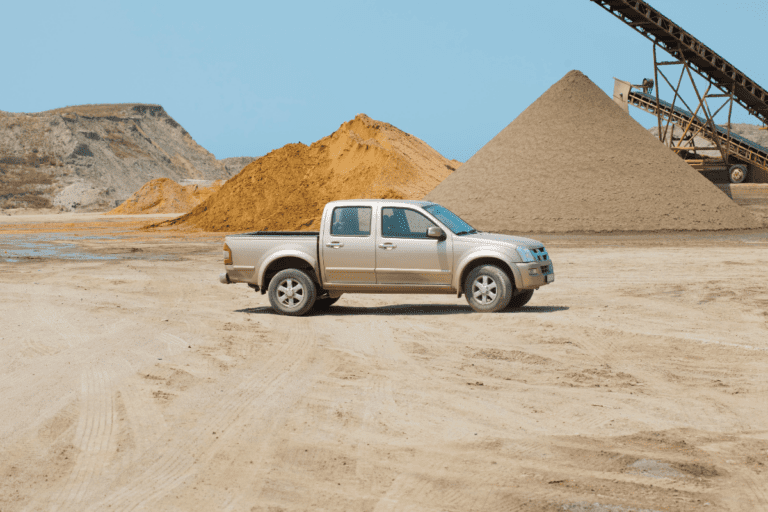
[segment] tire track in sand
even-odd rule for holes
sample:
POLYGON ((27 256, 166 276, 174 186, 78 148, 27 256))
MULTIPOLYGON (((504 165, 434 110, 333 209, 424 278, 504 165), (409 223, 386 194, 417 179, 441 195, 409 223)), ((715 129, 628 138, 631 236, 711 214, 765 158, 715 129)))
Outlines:
POLYGON ((180 337, 167 332, 164 332, 157 335, 157 340, 161 342, 166 344, 168 353, 170 355, 175 355, 181 352, 188 347, 188 343, 184 339, 180 337))
POLYGON ((76 429, 74 445, 79 451, 73 468, 64 486, 51 500, 50 510, 54 512, 61 510, 79 510, 90 495, 101 469, 105 467, 116 450, 116 414, 112 372, 108 369, 95 367, 87 369, 81 374, 81 411, 76 429))
POLYGON ((127 511, 144 509, 195 474, 197 464, 211 456, 217 442, 210 432, 220 432, 247 421, 253 431, 259 431, 264 437, 261 444, 265 449, 271 449, 268 442, 269 428, 260 430, 259 426, 269 426, 273 415, 297 400, 317 379, 317 374, 322 370, 317 363, 311 364, 312 347, 315 341, 308 328, 310 319, 290 318, 290 327, 281 340, 282 348, 260 368, 255 368, 248 379, 221 395, 212 395, 200 409, 211 411, 194 426, 181 429, 190 431, 188 436, 167 439, 165 435, 122 475, 120 479, 130 482, 87 510, 104 510, 127 511))
MULTIPOLYGON (((384 477, 389 474, 386 462, 374 463, 382 455, 365 441, 369 437, 392 436, 401 439, 403 447, 407 447, 414 436, 424 438, 432 435, 413 417, 420 413, 412 407, 407 395, 411 394, 416 381, 422 382, 433 378, 431 372, 404 352, 390 320, 385 318, 360 316, 354 318, 355 322, 339 335, 340 326, 334 324, 331 329, 335 334, 334 345, 362 359, 365 367, 370 369, 365 379, 359 382, 355 398, 361 413, 359 426, 356 430, 339 432, 339 436, 356 444, 355 455, 356 462, 355 473, 362 495, 381 498, 380 506, 386 507, 395 505, 405 489, 425 484, 421 480, 409 474, 400 474, 394 483, 384 477), (403 400, 396 400, 398 395, 405 395, 403 400)), ((398 328, 405 322, 409 328, 420 321, 410 317, 398 318, 398 328)), ((399 443, 395 440, 388 448, 398 450, 399 443)), ((455 434, 451 425, 443 429, 455 434)), ((435 462, 432 469, 437 470, 442 466, 435 462)), ((446 432, 441 430, 440 435, 444 436, 446 432)))
POLYGON ((0 430, 0 436, 8 443, 24 432, 28 425, 33 425, 40 418, 52 416, 61 406, 59 402, 65 393, 76 395, 81 387, 81 373, 92 367, 100 368, 106 365, 117 375, 124 376, 147 361, 155 358, 158 349, 156 341, 139 333, 129 321, 112 324, 100 333, 84 333, 70 324, 58 326, 60 336, 65 339, 76 339, 82 341, 68 349, 51 355, 39 357, 28 365, 0 377, 0 405, 27 404, 24 409, 18 409, 13 422, 6 423, 0 430), (119 359, 115 359, 115 346, 130 344, 129 352, 119 359), (54 393, 39 393, 43 389, 55 389, 54 393))
MULTIPOLYGON (((39 362, 40 358, 55 356, 66 350, 86 345, 87 339, 81 334, 79 329, 75 328, 70 321, 72 317, 68 318, 58 312, 49 305, 41 304, 34 304, 31 308, 38 320, 35 326, 35 337, 24 341, 23 348, 18 351, 23 357, 24 362, 22 368, 34 367, 39 362), (53 337, 59 339, 58 345, 53 341, 53 337), (45 337, 50 341, 39 341, 45 337)), ((13 387, 19 386, 18 377, 14 372, 0 375, 0 389, 7 385, 13 387)))
POLYGON ((745 486, 754 499, 750 500, 753 506, 752 510, 768 511, 768 496, 765 491, 766 487, 765 480, 759 482, 753 473, 747 473, 747 471, 742 471, 739 475, 740 480, 742 480, 745 486))
POLYGON ((335 342, 365 361, 365 366, 371 368, 366 380, 367 386, 359 386, 356 398, 362 409, 360 425, 357 432, 339 432, 341 436, 352 438, 356 444, 355 457, 357 461, 355 469, 356 477, 364 495, 375 495, 380 491, 380 470, 373 462, 379 455, 363 440, 369 436, 392 430, 391 420, 396 416, 398 405, 394 397, 395 392, 392 380, 393 373, 408 366, 408 360, 395 344, 391 327, 387 321, 375 321, 373 317, 357 317, 363 324, 354 325, 355 329, 343 336, 336 337, 335 342))

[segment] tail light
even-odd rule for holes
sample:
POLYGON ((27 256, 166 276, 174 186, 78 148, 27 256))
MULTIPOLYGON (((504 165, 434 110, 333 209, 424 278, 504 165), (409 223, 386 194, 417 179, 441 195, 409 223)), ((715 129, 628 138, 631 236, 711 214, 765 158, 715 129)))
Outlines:
POLYGON ((224 264, 227 265, 232 265, 233 263, 232 257, 231 250, 226 243, 225 243, 223 247, 224 255, 224 264))

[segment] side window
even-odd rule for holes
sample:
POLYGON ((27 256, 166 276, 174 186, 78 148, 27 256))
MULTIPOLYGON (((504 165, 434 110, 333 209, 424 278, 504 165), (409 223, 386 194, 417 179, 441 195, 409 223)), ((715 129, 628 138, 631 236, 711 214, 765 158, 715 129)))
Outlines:
POLYGON ((338 207, 333 210, 331 226, 331 235, 344 236, 370 236, 371 227, 372 207, 338 207))
POLYGON ((382 236, 396 238, 427 238, 427 231, 429 227, 435 226, 435 224, 417 211, 405 208, 382 208, 382 236))

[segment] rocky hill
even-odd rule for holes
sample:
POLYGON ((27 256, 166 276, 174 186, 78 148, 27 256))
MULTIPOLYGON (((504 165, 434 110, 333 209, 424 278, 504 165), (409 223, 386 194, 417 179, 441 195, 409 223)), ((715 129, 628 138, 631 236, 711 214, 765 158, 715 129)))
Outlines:
POLYGON ((220 160, 219 162, 223 163, 226 169, 230 174, 230 176, 236 175, 238 173, 245 167, 250 163, 256 159, 256 157, 231 157, 220 160))
POLYGON ((88 211, 111 210, 152 179, 169 178, 177 182, 190 179, 207 180, 226 179, 236 174, 252 159, 247 157, 218 160, 204 148, 159 105, 139 104, 105 104, 69 107, 32 114, 0 112, 0 208, 54 208, 66 211, 88 211))
MULTIPOLYGON (((674 124, 671 124, 667 130, 667 135, 663 141, 667 146, 669 137, 671 136, 674 144, 677 144, 682 133, 682 128, 674 124)), ((712 147, 713 143, 709 140, 701 136, 697 136, 693 138, 695 147, 712 147)), ((713 158, 719 158, 720 154, 719 151, 713 150, 702 150, 698 152, 703 156, 713 158)), ((648 131, 658 140, 658 136, 659 132, 658 127, 650 127, 648 131)), ((666 125, 662 125, 662 131, 663 133, 666 125)))

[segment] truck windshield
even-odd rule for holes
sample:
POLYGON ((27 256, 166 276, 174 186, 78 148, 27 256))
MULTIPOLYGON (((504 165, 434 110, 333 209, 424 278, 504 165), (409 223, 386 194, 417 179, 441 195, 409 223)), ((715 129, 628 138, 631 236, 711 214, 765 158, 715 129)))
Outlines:
POLYGON ((477 231, 471 226, 455 214, 441 205, 436 204, 432 204, 424 207, 425 210, 434 216, 449 228, 454 234, 459 235, 476 233, 477 231))

